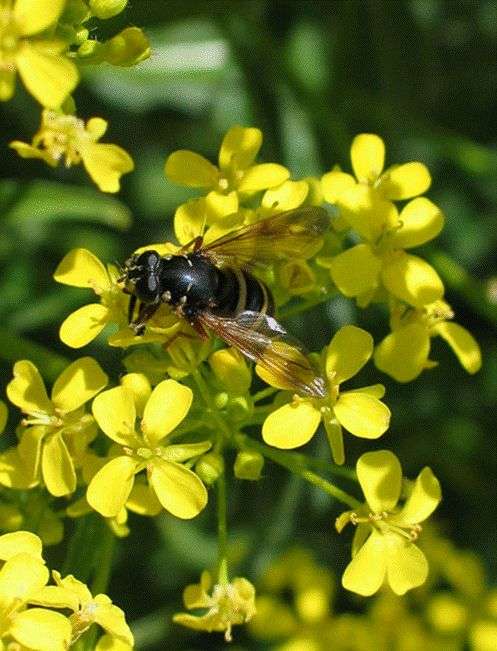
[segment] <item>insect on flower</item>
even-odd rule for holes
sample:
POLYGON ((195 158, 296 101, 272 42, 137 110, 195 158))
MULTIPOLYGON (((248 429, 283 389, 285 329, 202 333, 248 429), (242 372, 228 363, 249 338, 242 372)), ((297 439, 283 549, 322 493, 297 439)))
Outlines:
POLYGON ((207 338, 209 330, 269 371, 286 386, 305 396, 325 397, 325 383, 312 367, 301 344, 289 335, 274 317, 274 302, 268 287, 252 273, 252 269, 283 260, 311 257, 320 248, 323 235, 330 225, 327 211, 317 207, 305 207, 285 212, 233 231, 204 246, 202 236, 197 237, 181 249, 177 255, 162 256, 152 249, 131 257, 125 262, 122 280, 125 292, 131 295, 128 316, 130 327, 138 334, 144 333, 147 322, 163 303, 169 304, 179 316, 185 318, 202 338, 207 338))

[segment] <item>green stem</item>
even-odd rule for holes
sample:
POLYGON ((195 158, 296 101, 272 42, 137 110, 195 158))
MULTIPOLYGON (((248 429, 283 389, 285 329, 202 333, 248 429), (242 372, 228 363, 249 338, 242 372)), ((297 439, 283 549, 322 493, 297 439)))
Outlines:
POLYGON ((273 387, 269 386, 264 389, 260 391, 255 393, 252 398, 254 403, 260 402, 259 401, 271 396, 280 389, 273 387))
POLYGON ((290 453, 266 446, 239 432, 235 437, 235 443, 242 449, 246 447, 254 449, 267 458, 286 468, 306 481, 319 488, 341 502, 354 509, 361 507, 361 502, 319 475, 305 467, 302 462, 302 459, 292 453, 290 453))
POLYGON ((218 539, 218 576, 217 581, 220 585, 229 583, 228 572, 227 543, 227 508, 226 485, 224 471, 219 477, 217 481, 217 493, 218 539))

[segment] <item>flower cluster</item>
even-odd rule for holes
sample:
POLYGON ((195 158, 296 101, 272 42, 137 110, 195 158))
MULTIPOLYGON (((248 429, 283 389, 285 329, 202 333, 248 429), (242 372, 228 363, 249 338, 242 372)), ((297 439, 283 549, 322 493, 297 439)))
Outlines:
POLYGON ((18 74, 29 93, 44 107, 39 130, 29 144, 15 140, 10 145, 22 158, 38 158, 54 168, 63 160, 67 168, 82 162, 89 175, 103 192, 118 192, 120 176, 133 170, 133 160, 120 146, 96 142, 106 133, 107 121, 93 116, 86 124, 76 116, 76 108, 71 96, 79 80, 79 67, 89 63, 105 63, 117 66, 129 66, 137 64, 150 56, 149 43, 142 30, 136 27, 128 27, 105 42, 99 42, 85 25, 90 20, 104 20, 114 17, 125 9, 128 0, 111 1, 99 0, 72 2, 64 0, 40 0, 34 3, 29 0, 1 0, 0 5, 0 101, 10 100, 15 92, 15 81, 18 74))
POLYGON ((83 635, 94 623, 99 625, 106 633, 98 644, 98 648, 121 648, 125 651, 133 649, 133 636, 126 622, 123 611, 112 603, 111 599, 103 593, 93 596, 86 585, 71 575, 64 577, 57 571, 52 571, 53 583, 49 585, 50 574, 42 557, 42 544, 39 537, 27 531, 18 531, 0 536, 0 559, 3 563, 0 572, 0 593, 1 597, 0 616, 1 621, 0 636, 3 648, 29 649, 33 651, 65 651, 83 635))
MULTIPOLYGON (((335 524, 340 533, 347 523, 356 526, 351 561, 343 573, 344 588, 368 597, 388 586, 399 596, 427 582, 428 561, 417 541, 423 524, 441 501, 440 483, 428 467, 412 482, 404 478, 398 458, 388 450, 365 452, 357 461, 356 470, 336 467, 346 462, 344 432, 368 442, 382 437, 389 429, 391 412, 384 400, 385 386, 355 380, 369 361, 399 382, 408 382, 436 364, 429 359, 431 337, 442 336, 469 373, 475 373, 481 364, 478 344, 463 327, 453 322, 441 279, 430 263, 408 251, 433 239, 443 227, 442 211, 423 195, 430 185, 430 173, 422 163, 412 162, 384 170, 384 142, 377 136, 362 133, 353 141, 351 153, 354 176, 335 168, 321 178, 291 179, 289 170, 279 164, 256 162, 263 138, 259 129, 235 126, 224 136, 216 164, 189 150, 170 153, 164 169, 170 181, 198 189, 200 195, 177 208, 173 225, 180 245, 145 243, 121 268, 104 264, 90 251, 80 248, 67 252, 53 276, 61 284, 92 290, 98 299, 69 314, 60 327, 60 340, 75 350, 84 347, 105 331, 109 345, 126 349, 125 372, 110 388, 107 375, 92 357, 83 357, 68 365, 56 380, 49 397, 39 370, 28 360, 17 361, 6 397, 24 414, 16 430, 17 443, 0 455, 0 484, 42 504, 36 527, 51 541, 60 540, 62 516, 55 499, 66 498, 63 515, 75 518, 94 512, 105 519, 107 533, 128 535, 128 511, 153 518, 164 510, 181 521, 197 517, 216 493, 219 543, 217 574, 203 573, 199 584, 186 587, 184 605, 191 613, 175 614, 174 622, 198 631, 220 631, 230 640, 232 627, 253 619, 255 589, 245 577, 230 579, 228 569, 227 498, 228 460, 234 459, 233 474, 239 480, 258 481, 267 469, 266 460, 274 461, 347 505, 335 524), (304 246, 260 271, 261 286, 273 295, 278 309, 283 305, 298 311, 341 293, 365 309, 374 300, 389 315, 391 332, 376 346, 371 333, 350 323, 326 335, 327 346, 310 354, 275 327, 269 335, 254 321, 254 351, 240 338, 225 336, 226 342, 239 347, 220 348, 213 337, 198 337, 199 324, 168 299, 166 290, 152 303, 142 302, 129 276, 138 255, 151 248, 163 257, 183 256, 191 263, 188 246, 202 237, 207 243, 242 226, 249 226, 287 211, 305 208, 297 213, 325 215, 333 203, 328 231, 310 248, 304 246), (293 450, 308 444, 321 427, 328 441, 332 458, 317 459, 293 450), (360 501, 327 479, 333 470, 357 480, 366 501, 360 501), (318 391, 297 391, 286 368, 299 369, 318 391), (137 314, 141 316, 153 308, 137 329, 128 326, 137 314), (243 353, 256 360, 255 373, 243 353), (288 365, 268 363, 275 357, 288 365)), ((22 157, 39 157, 54 166, 62 157, 68 165, 81 162, 103 191, 117 191, 121 174, 132 169, 132 160, 115 145, 99 143, 107 124, 97 117, 83 122, 59 106, 46 106, 41 128, 31 144, 11 143, 22 157)), ((309 648, 321 648, 311 629, 317 622, 327 632, 332 616, 327 605, 332 591, 332 578, 299 558, 305 569, 291 578, 303 630, 281 604, 262 600, 261 611, 278 621, 283 635, 294 634, 309 648)), ((102 594, 94 598, 75 579, 54 574, 55 586, 44 586, 39 601, 23 601, 73 610, 63 634, 74 640, 83 633, 91 613, 113 608, 102 594)), ((145 56, 139 34, 126 31, 105 44, 82 39, 77 58, 129 66, 145 56)), ((99 18, 109 18, 127 3, 96 1, 79 4, 99 18)), ((29 508, 0 511, 4 529, 30 521, 29 508)), ((51 22, 80 28, 87 15, 69 17, 53 8, 51 22)), ((125 645, 130 639, 117 635, 103 615, 96 621, 125 645)), ((20 15, 25 3, 19 0, 7 10, 20 15)), ((154 291, 157 279, 151 273, 148 290, 154 291)), ((7 420, 2 406, 0 421, 7 420)))

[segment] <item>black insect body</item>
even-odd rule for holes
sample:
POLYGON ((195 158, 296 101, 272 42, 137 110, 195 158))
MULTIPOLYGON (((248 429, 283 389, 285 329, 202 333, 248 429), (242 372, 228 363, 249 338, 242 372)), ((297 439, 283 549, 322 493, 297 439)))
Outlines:
POLYGON ((327 212, 319 208, 303 208, 280 214, 234 231, 205 246, 201 237, 196 238, 191 245, 183 248, 178 255, 160 256, 158 252, 150 250, 131 257, 125 264, 123 278, 125 292, 130 294, 129 323, 137 334, 143 334, 147 322, 162 303, 168 304, 191 324, 201 337, 207 337, 209 329, 270 372, 281 385, 308 396, 325 397, 325 382, 313 369, 301 345, 287 334, 285 330, 274 318, 274 303, 269 288, 250 271, 252 267, 287 259, 309 257, 320 248, 323 235, 329 225, 327 212), (134 318, 136 302, 139 302, 138 315, 134 318))

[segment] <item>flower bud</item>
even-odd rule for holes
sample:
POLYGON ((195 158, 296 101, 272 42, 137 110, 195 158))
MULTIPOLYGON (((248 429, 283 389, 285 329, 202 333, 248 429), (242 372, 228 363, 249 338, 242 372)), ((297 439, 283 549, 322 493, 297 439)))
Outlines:
POLYGON ((95 64, 99 63, 103 61, 105 57, 105 46, 101 43, 95 40, 86 40, 78 47, 77 53, 78 57, 85 60, 85 62, 95 64))
POLYGON ((108 19, 117 15, 123 11, 129 0, 90 0, 89 5, 94 16, 101 19, 108 19))
POLYGON ((280 269, 280 281, 284 288, 291 294, 301 294, 306 293, 315 289, 316 281, 314 273, 307 263, 302 260, 293 260, 283 265, 280 269))
POLYGON ((112 65, 121 66, 132 66, 146 59, 150 56, 150 45, 147 38, 141 29, 134 27, 130 27, 125 29, 105 43, 105 60, 112 65))
POLYGON ((214 452, 209 452, 211 453, 204 454, 197 462, 195 466, 195 472, 205 484, 210 485, 214 483, 217 480, 224 470, 224 461, 222 456, 214 452))
POLYGON ((239 351, 233 348, 227 348, 212 353, 209 358, 209 364, 219 382, 231 393, 240 395, 247 392, 251 383, 251 373, 243 357, 239 351))
POLYGON ((264 458, 259 452, 248 450, 240 451, 237 455, 234 466, 234 474, 239 479, 252 480, 256 481, 260 479, 261 474, 264 463, 264 458))

